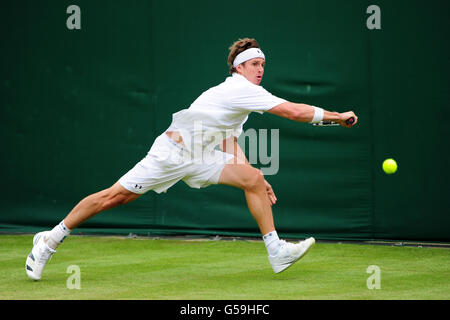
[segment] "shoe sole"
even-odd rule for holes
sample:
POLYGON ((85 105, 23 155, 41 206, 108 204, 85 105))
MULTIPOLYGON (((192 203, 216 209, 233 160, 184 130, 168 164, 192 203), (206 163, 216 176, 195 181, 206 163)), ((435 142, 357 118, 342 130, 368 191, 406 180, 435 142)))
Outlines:
POLYGON ((30 266, 33 266, 34 258, 31 252, 27 257, 25 266, 26 270, 26 274, 29 275, 27 276, 33 280, 40 280, 41 277, 37 277, 34 273, 34 271, 32 267, 30 266))
POLYGON ((312 239, 312 243, 309 246, 303 253, 302 255, 301 255, 293 261, 291 262, 287 265, 285 267, 283 266, 281 270, 277 271, 274 270, 275 273, 278 274, 284 271, 294 264, 296 262, 305 256, 309 251, 315 244, 315 239, 311 237, 305 240, 312 239))
MULTIPOLYGON (((25 266, 28 277, 32 279, 33 280, 37 281, 41 279, 41 277, 37 277, 34 273, 34 272, 31 266, 29 265, 33 265, 32 260, 34 263, 34 257, 31 250, 31 252, 27 257, 25 266)), ((33 238, 33 247, 35 246, 40 239, 47 231, 43 231, 36 234, 35 235, 33 238)))

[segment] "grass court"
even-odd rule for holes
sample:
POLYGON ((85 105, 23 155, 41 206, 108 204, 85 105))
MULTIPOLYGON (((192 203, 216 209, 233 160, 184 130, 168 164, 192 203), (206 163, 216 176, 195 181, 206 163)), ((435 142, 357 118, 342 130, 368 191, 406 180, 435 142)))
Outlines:
POLYGON ((239 240, 196 240, 79 236, 71 236, 61 245, 46 267, 41 281, 33 281, 27 277, 24 266, 26 258, 32 247, 32 235, 0 235, 0 299, 14 300, 43 299, 98 299, 103 300, 122 299, 193 300, 360 300, 422 299, 450 300, 450 249, 443 247, 421 247, 318 242, 305 257, 280 274, 274 274, 268 261, 266 250, 262 241, 239 240), (77 284, 73 277, 77 273, 67 273, 71 266, 78 266, 80 289, 69 289, 77 284), (367 273, 369 266, 379 267, 378 282, 373 280, 376 275, 372 269, 367 273), (378 283, 379 289, 368 289, 368 283, 374 285, 378 283))

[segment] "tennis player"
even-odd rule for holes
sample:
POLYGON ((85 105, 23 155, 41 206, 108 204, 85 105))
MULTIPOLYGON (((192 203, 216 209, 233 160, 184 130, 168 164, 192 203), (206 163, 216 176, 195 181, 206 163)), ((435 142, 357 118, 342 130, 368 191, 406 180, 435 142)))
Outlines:
POLYGON ((113 185, 109 188, 89 196, 80 201, 64 219, 51 230, 37 233, 33 239, 33 247, 26 260, 26 273, 31 279, 40 280, 46 264, 58 247, 74 228, 100 212, 131 202, 151 189, 160 194, 181 180, 193 188, 203 188, 213 184, 221 184, 241 188, 244 192, 249 210, 257 223, 268 253, 268 259, 275 273, 281 272, 305 255, 315 242, 313 237, 297 243, 292 243, 280 240, 275 229, 272 208, 278 199, 271 186, 265 179, 261 171, 250 165, 244 153, 236 142, 243 129, 243 126, 251 112, 267 112, 299 122, 314 123, 324 120, 334 121, 345 127, 352 127, 344 121, 351 117, 355 118, 354 126, 358 119, 352 111, 342 113, 332 112, 311 105, 289 102, 270 93, 261 86, 266 60, 264 53, 255 39, 243 38, 230 45, 228 60, 230 75, 220 84, 202 93, 189 107, 174 114, 170 127, 156 138, 147 155, 113 185))

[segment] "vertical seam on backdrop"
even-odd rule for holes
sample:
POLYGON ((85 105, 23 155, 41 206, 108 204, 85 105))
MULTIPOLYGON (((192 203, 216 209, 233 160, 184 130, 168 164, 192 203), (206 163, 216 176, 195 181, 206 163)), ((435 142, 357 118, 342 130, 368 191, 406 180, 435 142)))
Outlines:
MULTIPOLYGON (((151 66, 151 84, 153 87, 151 91, 152 93, 152 100, 151 98, 152 106, 152 112, 153 142, 158 135, 156 118, 157 112, 157 104, 159 93, 159 87, 156 82, 154 74, 155 66, 155 56, 152 50, 152 55, 150 60, 151 66)), ((152 45, 149 47, 153 47, 154 43, 153 42, 154 38, 153 31, 153 21, 152 16, 154 11, 153 2, 154 1, 150 1, 147 7, 149 11, 148 13, 149 21, 149 43, 152 45)), ((151 194, 152 202, 152 209, 153 209, 151 222, 152 226, 157 225, 157 220, 158 200, 158 194, 152 190, 151 194)), ((161 224, 164 225, 164 216, 162 215, 163 220, 161 224)))
POLYGON ((372 202, 371 227, 371 235, 372 239, 375 239, 375 180, 374 157, 375 153, 374 148, 374 138, 373 107, 373 92, 372 69, 372 56, 371 52, 372 46, 371 38, 372 36, 370 31, 366 29, 367 35, 367 58, 368 64, 367 68, 368 76, 368 97, 369 123, 369 127, 370 135, 369 133, 370 152, 370 156, 369 167, 371 174, 371 196, 372 202))

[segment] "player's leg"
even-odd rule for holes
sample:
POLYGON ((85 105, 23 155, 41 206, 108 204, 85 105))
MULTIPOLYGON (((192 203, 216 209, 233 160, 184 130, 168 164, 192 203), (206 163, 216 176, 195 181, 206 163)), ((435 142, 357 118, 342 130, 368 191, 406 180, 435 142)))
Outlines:
POLYGON ((315 242, 315 238, 310 238, 295 244, 280 240, 275 230, 272 211, 263 176, 261 171, 246 164, 239 164, 229 163, 224 166, 219 179, 219 184, 223 184, 237 187, 244 190, 249 209, 258 224, 269 255, 269 260, 275 273, 281 272, 289 267, 294 263, 304 256, 315 242))
POLYGON ((100 212, 110 209, 137 199, 140 195, 152 190, 159 193, 165 191, 178 181, 183 178, 184 173, 178 169, 178 164, 173 162, 169 159, 165 162, 160 160, 165 156, 174 154, 178 152, 167 140, 168 138, 164 135, 160 135, 155 141, 146 157, 139 162, 135 166, 119 179, 119 181, 109 188, 89 196, 80 201, 62 221, 50 231, 46 231, 36 234, 33 240, 33 248, 26 261, 26 271, 29 277, 36 280, 39 280, 45 265, 55 251, 56 247, 70 234, 71 230, 77 227, 82 223, 100 212), (166 179, 169 175, 172 179, 166 179))
POLYGON ((248 207, 252 215, 256 221, 263 236, 275 230, 271 205, 267 193, 263 175, 260 170, 246 164, 240 164, 228 163, 222 170, 219 180, 219 184, 224 184, 240 188, 244 191, 248 207))
POLYGON ((66 227, 71 230, 77 227, 82 223, 98 213, 130 202, 138 198, 141 195, 132 192, 126 189, 117 181, 114 185, 109 188, 89 196, 80 201, 72 210, 63 221, 66 227))
POLYGON ((70 234, 71 230, 75 228, 88 219, 101 212, 130 202, 138 198, 140 195, 127 190, 118 183, 116 183, 109 188, 89 196, 79 202, 66 217, 63 221, 49 231, 40 232, 33 237, 33 248, 26 261, 26 271, 29 277, 35 280, 40 280, 42 272, 46 264, 53 254, 60 243, 70 234))
POLYGON ((46 234, 45 240, 54 251, 57 247, 71 231, 90 218, 99 213, 130 202, 141 196, 126 189, 117 181, 114 185, 106 189, 88 196, 80 201, 65 218, 62 222, 46 234))

